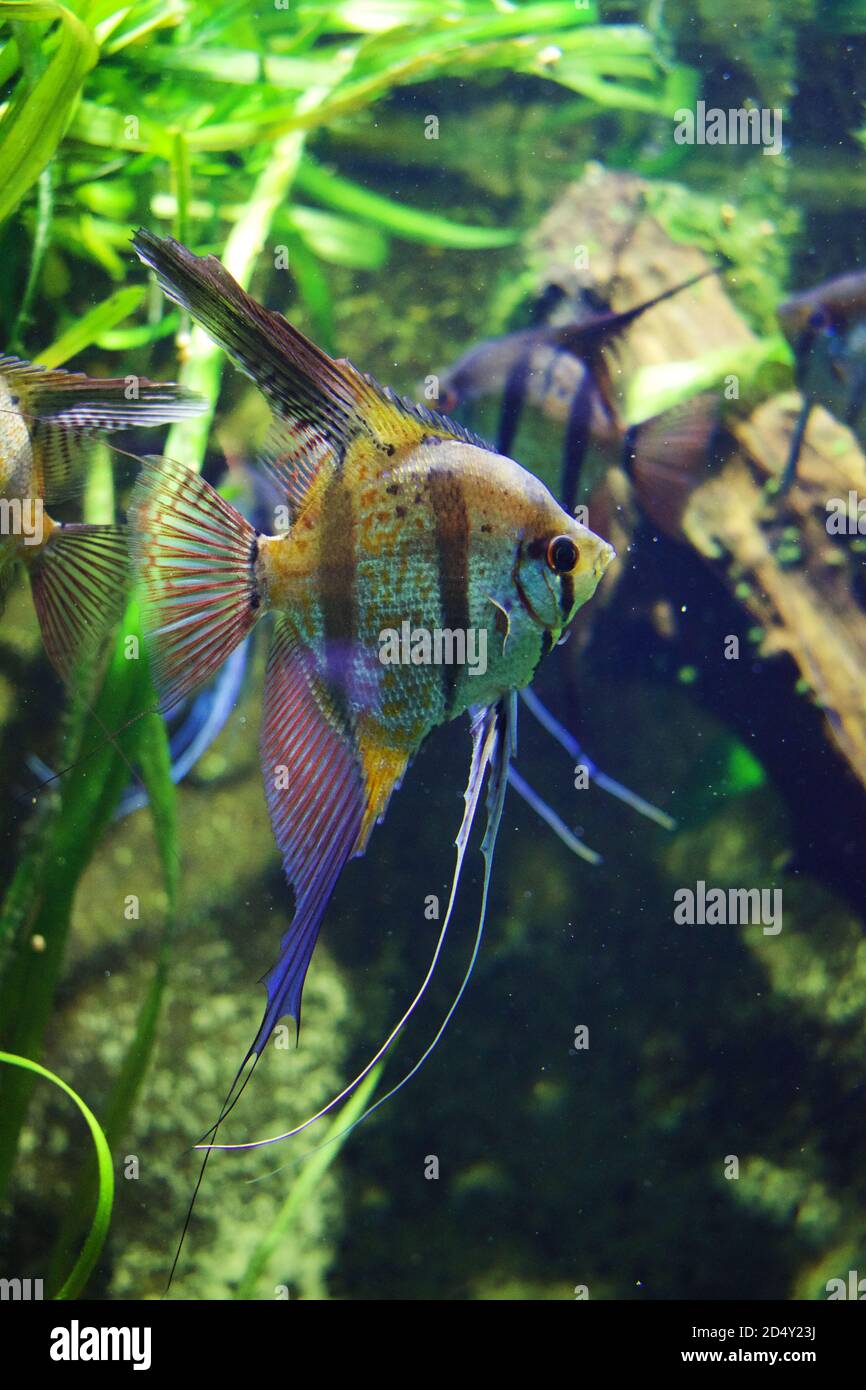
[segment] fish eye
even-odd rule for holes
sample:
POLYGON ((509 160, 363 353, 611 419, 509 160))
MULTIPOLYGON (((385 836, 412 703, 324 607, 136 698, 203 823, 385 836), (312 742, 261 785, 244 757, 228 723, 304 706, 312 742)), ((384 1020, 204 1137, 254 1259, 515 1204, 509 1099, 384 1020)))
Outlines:
POLYGON ((554 573, 561 574, 568 574, 574 569, 578 562, 580 553, 578 547, 570 537, 565 535, 559 535, 550 541, 547 551, 547 564, 554 573))

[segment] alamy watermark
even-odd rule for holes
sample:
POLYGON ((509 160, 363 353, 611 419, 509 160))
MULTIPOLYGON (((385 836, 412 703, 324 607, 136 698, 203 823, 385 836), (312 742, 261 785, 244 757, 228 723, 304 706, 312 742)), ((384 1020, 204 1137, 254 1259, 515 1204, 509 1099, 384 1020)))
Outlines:
POLYGON ((851 535, 866 536, 866 499, 860 497, 856 490, 848 490, 847 499, 837 498, 829 498, 825 505, 827 513, 825 527, 828 535, 851 535))
POLYGON ((148 1326, 97 1326, 82 1325, 77 1318, 72 1320, 69 1326, 59 1325, 52 1329, 49 1351, 50 1360, 58 1362, 130 1362, 134 1371, 150 1369, 152 1362, 152 1329, 148 1326))
POLYGON ((42 1278, 0 1278, 0 1301, 42 1301, 44 1296, 42 1278))
POLYGON ((379 661, 384 665, 449 665, 466 666, 469 676, 485 675, 487 668, 487 632, 485 628, 449 629, 413 628, 408 620, 403 620, 400 629, 386 628, 379 633, 379 661))
POLYGON ((828 1300, 843 1300, 866 1301, 866 1278, 861 1278, 857 1270, 848 1270, 847 1280, 839 1277, 829 1279, 825 1284, 828 1300))
POLYGON ((782 889, 708 888, 704 880, 699 880, 693 888, 679 888, 674 893, 674 921, 679 925, 762 925, 764 935, 778 935, 782 928, 782 889))
POLYGON ((782 129, 783 111, 778 108, 707 108, 706 102, 699 100, 694 111, 689 108, 680 108, 674 114, 675 125, 674 138, 676 143, 694 145, 762 145, 764 155, 779 155, 782 150, 782 129))
POLYGON ((38 498, 0 498, 0 536, 22 536, 25 545, 41 545, 44 533, 44 512, 42 500, 38 498))

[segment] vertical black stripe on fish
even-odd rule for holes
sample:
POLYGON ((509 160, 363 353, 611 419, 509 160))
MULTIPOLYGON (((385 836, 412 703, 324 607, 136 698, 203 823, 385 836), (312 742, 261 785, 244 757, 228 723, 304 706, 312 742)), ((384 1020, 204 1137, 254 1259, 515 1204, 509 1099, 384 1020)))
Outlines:
POLYGON ((317 588, 323 628, 327 682, 338 709, 346 716, 358 634, 356 524, 351 495, 339 474, 335 474, 328 484, 323 502, 317 566, 317 588))
MULTIPOLYGON (((468 643, 469 613, 469 543, 470 523, 460 480, 454 474, 433 469, 428 480, 429 496, 433 512, 440 602, 441 627, 457 632, 463 631, 468 643)), ((456 665, 443 663, 441 670, 442 689, 446 718, 453 711, 460 672, 456 665)))
POLYGON ((259 554, 259 538, 261 533, 257 530, 251 543, 249 557, 249 564, 251 575, 250 607, 255 611, 261 606, 261 596, 258 583, 257 566, 259 554))
POLYGON ((530 555, 537 553, 540 542, 532 542, 529 547, 525 547, 522 536, 517 543, 511 577, 520 602, 534 623, 543 628, 544 624, 541 618, 535 610, 526 592, 521 579, 521 567, 525 551, 530 555))
POLYGON ((573 574, 568 573, 560 575, 560 608, 563 615, 566 620, 570 617, 575 599, 575 586, 573 574))
POLYGON ((541 629, 539 645, 539 653, 533 668, 532 678, 534 679, 540 665, 544 658, 552 649, 554 645, 553 637, 549 628, 541 629))

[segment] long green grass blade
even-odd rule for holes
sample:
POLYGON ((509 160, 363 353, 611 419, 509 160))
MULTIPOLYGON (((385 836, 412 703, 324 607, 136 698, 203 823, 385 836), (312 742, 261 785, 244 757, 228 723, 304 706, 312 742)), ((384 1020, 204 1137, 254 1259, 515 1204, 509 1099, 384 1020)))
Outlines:
POLYGON ((285 223, 315 255, 330 263, 369 270, 380 269, 388 259, 389 239, 377 228, 315 208, 295 205, 280 216, 277 224, 278 230, 285 223))
POLYGON ((362 1115, 379 1081, 384 1065, 384 1061, 373 1068, 334 1119, 320 1144, 304 1159, 300 1160, 300 1171, 270 1228, 256 1245, 238 1284, 234 1297, 239 1300, 247 1300, 255 1297, 257 1286, 290 1230, 299 1213, 316 1189, 324 1174, 338 1156, 354 1121, 362 1115))
MULTIPOLYGON (((62 967, 72 907, 79 880, 94 853, 129 778, 135 738, 135 721, 142 711, 153 707, 154 699, 146 662, 126 660, 125 637, 131 630, 124 621, 106 680, 91 711, 79 700, 75 720, 83 720, 82 732, 69 742, 73 765, 59 783, 61 803, 55 819, 49 822, 49 840, 41 852, 41 872, 32 887, 33 897, 23 912, 20 900, 16 903, 18 927, 15 946, 0 983, 0 1026, 6 1050, 32 1056, 39 1053, 52 1012, 55 989, 62 967), (34 935, 43 938, 44 950, 36 954, 29 945, 34 935)), ((9 1179, 31 1089, 30 1078, 13 1076, 0 1079, 0 1193, 9 1179)))
POLYGON ((23 337, 30 319, 31 306, 39 280, 50 237, 54 198, 51 166, 47 165, 39 176, 35 226, 27 279, 12 332, 10 347, 15 352, 21 352, 23 344, 23 337))
POLYGON ((38 354, 37 361, 48 368, 54 368, 62 365, 88 348, 107 331, 115 328, 139 308, 145 297, 145 287, 133 285, 119 289, 100 304, 74 322, 55 342, 38 354))
POLYGON ((456 249, 484 249, 513 245, 519 234, 512 229, 468 226, 429 211, 409 207, 370 191, 321 167, 306 155, 298 170, 297 187, 327 205, 370 221, 405 239, 456 249))
POLYGON ((317 256, 306 240, 294 232, 289 232, 286 247, 289 255, 289 266, 303 303, 310 316, 313 332, 318 343, 330 354, 336 351, 334 307, 327 280, 317 256))
POLYGON ((15 97, 0 124, 0 224, 13 212, 53 155, 64 133, 84 80, 97 61, 98 49, 90 31, 76 16, 60 4, 44 2, 19 3, 7 0, 0 15, 4 20, 37 21, 60 21, 59 41, 49 65, 29 91, 25 90, 15 97))
MULTIPOLYGON (((279 140, 256 183, 246 212, 233 228, 226 243, 223 260, 228 270, 243 287, 248 285, 277 212, 286 200, 295 178, 303 147, 303 134, 294 134, 279 140)), ((181 383, 203 395, 211 404, 210 410, 195 418, 180 421, 171 428, 166 449, 167 455, 198 469, 203 460, 213 414, 218 396, 224 357, 220 348, 199 328, 192 329, 189 355, 180 374, 181 383)), ((317 93, 309 93, 308 100, 315 101, 317 93)))
POLYGON ((109 1227, 114 1197, 114 1177, 110 1149, 104 1133, 96 1117, 78 1094, 64 1081, 54 1073, 25 1057, 0 1051, 0 1063, 21 1069, 32 1076, 48 1080, 71 1098, 84 1118, 92 1137, 96 1153, 98 1178, 95 1211, 82 1249, 71 1271, 54 1297, 61 1300, 77 1298, 85 1286, 104 1244, 109 1227))

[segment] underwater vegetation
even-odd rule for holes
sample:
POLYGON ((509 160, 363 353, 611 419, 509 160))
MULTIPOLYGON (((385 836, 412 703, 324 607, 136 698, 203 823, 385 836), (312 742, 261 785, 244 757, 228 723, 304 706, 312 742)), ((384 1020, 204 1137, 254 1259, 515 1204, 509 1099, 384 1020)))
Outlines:
MULTIPOLYGON (((866 179, 862 102, 866 6, 802 0, 758 17, 754 5, 397 0, 208 5, 204 0, 9 0, 0 10, 0 460, 36 459, 21 495, 42 497, 60 528, 46 540, 117 572, 86 606, 55 583, 83 641, 64 647, 33 547, 5 547, 0 635, 0 1276, 43 1278, 52 1298, 158 1298, 164 1290, 208 1139, 237 1146, 320 1122, 277 1145, 211 1154, 171 1291, 178 1298, 629 1298, 826 1298, 828 1281, 866 1267, 864 1136, 866 663, 862 289, 866 179), (475 707, 472 676, 416 665, 374 731, 331 706, 341 652, 307 633, 328 692, 306 749, 320 869, 300 961, 280 941, 305 906, 297 872, 297 777, 279 800, 262 796, 259 747, 274 763, 295 646, 251 631, 277 587, 277 570, 248 572, 250 555, 279 554, 334 450, 360 492, 359 438, 400 446, 431 454, 496 445, 557 510, 536 536, 526 519, 496 537, 509 603, 486 569, 461 610, 510 670, 475 707), (471 739, 448 716, 470 709, 475 742, 451 939, 410 1025, 369 1069, 426 975, 446 913, 471 739), (677 921, 674 907, 699 885, 781 906, 779 919, 677 921), (752 142, 675 139, 699 104, 743 110, 752 142), (364 804, 321 770, 334 728, 367 775, 364 804), (202 556, 218 521, 204 636, 192 645, 170 625, 201 620, 202 556), (535 674, 512 770, 513 692, 535 674), (493 834, 468 841, 472 808, 488 796, 493 834), (341 871, 399 787, 365 857, 341 871), (409 1086, 352 1129, 428 1052, 409 1086), (239 1099, 231 1078, 252 1050, 258 1062, 239 1099), (488 905, 484 948, 472 956, 479 902, 488 905), (519 533, 531 574, 503 558, 519 533), (277 502, 288 502, 285 536, 269 525, 277 502)), ((388 552, 418 595, 452 506, 430 496, 421 550, 388 552)), ((437 582, 458 627, 457 552, 441 547, 437 582)), ((369 630, 424 616, 398 588, 369 630)), ((489 472, 458 510, 481 534, 489 472)), ((331 492, 323 511, 335 557, 348 524, 331 492)), ((387 493, 388 520, 369 509, 371 551, 406 499, 387 493)))

